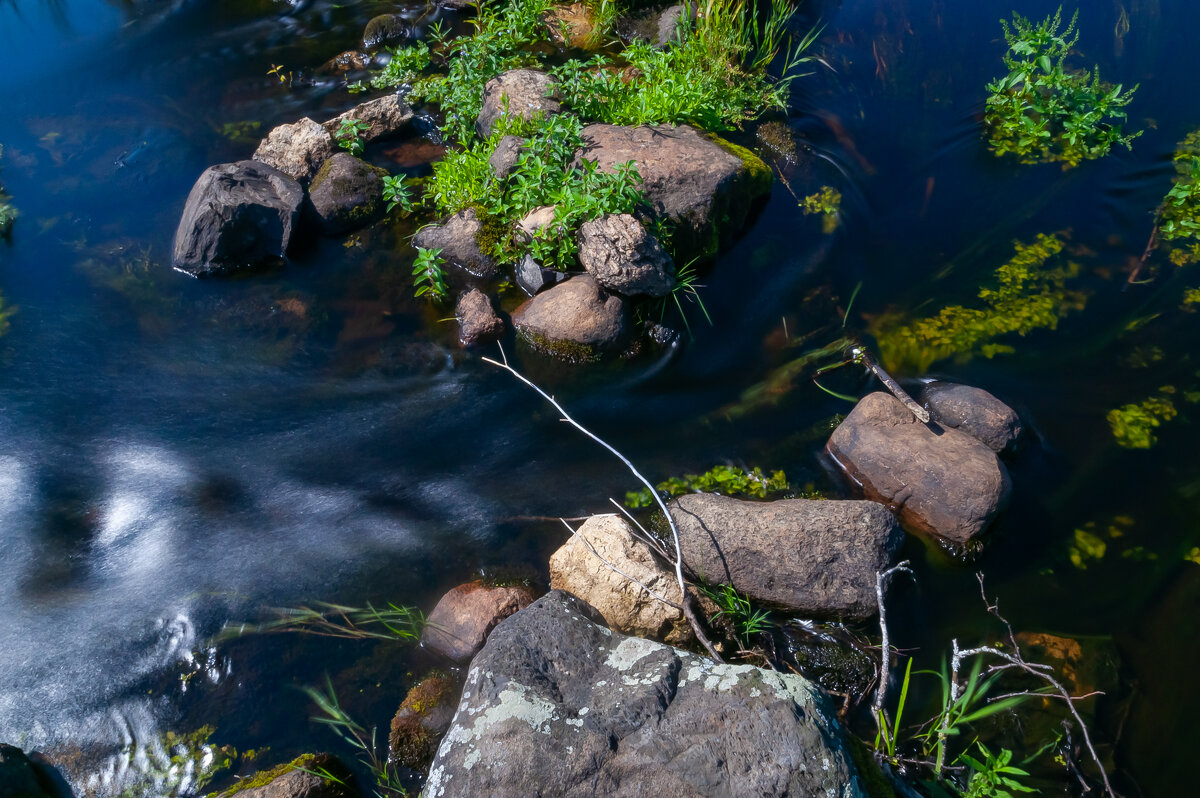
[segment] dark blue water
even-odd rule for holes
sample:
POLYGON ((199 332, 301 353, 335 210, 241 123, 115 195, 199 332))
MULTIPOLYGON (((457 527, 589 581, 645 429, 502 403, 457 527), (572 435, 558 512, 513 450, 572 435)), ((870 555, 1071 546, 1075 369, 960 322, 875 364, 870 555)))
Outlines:
MULTIPOLYGON (((222 135, 226 124, 330 117, 355 101, 312 70, 353 43, 381 3, 0 3, 0 178, 21 211, 11 244, 0 242, 0 296, 13 314, 0 356, 0 740, 80 756, 77 783, 114 795, 149 765, 127 755, 131 744, 150 748, 163 730, 215 725, 214 742, 271 749, 270 762, 336 743, 295 688, 332 675, 350 709, 382 725, 426 662, 421 651, 293 637, 252 637, 215 646, 206 641, 226 622, 261 618, 264 608, 315 601, 412 603, 429 609, 441 591, 484 570, 540 577, 562 533, 525 517, 597 513, 634 486, 616 462, 558 423, 533 395, 456 346, 454 329, 412 296, 404 224, 363 232, 358 248, 322 241, 277 272, 231 281, 194 281, 167 268, 170 241, 188 188, 207 164, 249 156, 255 144, 222 135), (267 72, 277 64, 299 74, 291 88, 267 72)), ((1095 638, 1118 654, 1121 684, 1100 703, 1097 732, 1127 793, 1163 797, 1190 793, 1183 752, 1198 744, 1188 663, 1195 661, 1200 566, 1183 558, 1200 540, 1198 441, 1186 401, 1149 452, 1116 447, 1104 414, 1169 386, 1196 391, 1197 316, 1177 309, 1182 288, 1200 279, 1165 269, 1153 285, 1121 290, 1171 178, 1170 152, 1199 121, 1200 71, 1191 41, 1200 13, 1186 1, 1088 3, 1081 16, 1080 60, 1114 81, 1142 84, 1130 109, 1130 126, 1147 129, 1132 150, 1070 170, 996 162, 979 135, 985 83, 1002 72, 999 18, 1016 9, 1039 18, 1054 10, 1049 3, 848 1, 813 4, 802 24, 825 20, 821 50, 833 68, 798 82, 791 124, 808 153, 792 177, 798 194, 832 183, 846 196, 845 223, 831 238, 779 186, 751 229, 703 281, 711 328, 693 314, 694 341, 666 363, 650 356, 609 367, 571 370, 524 358, 521 365, 656 479, 729 461, 785 470, 794 481, 830 486, 818 456, 831 417, 849 408, 801 378, 766 405, 743 406, 742 397, 808 348, 840 336, 840 307, 861 281, 847 327, 858 334, 884 309, 928 313, 949 302, 967 302, 1020 238, 1068 230, 1087 309, 1016 342, 1016 355, 936 365, 938 375, 986 387, 1020 409, 1035 440, 1012 464, 1015 498, 979 562, 964 567, 914 539, 905 553, 918 562, 919 585, 896 591, 896 641, 934 666, 951 639, 993 634, 978 598, 977 567, 1018 629, 1095 638), (1077 569, 1067 556, 1076 528, 1120 528, 1104 557, 1077 569), (1164 357, 1141 368, 1133 355, 1153 347, 1164 357)), ((833 381, 845 392, 872 388, 848 373, 833 381)))

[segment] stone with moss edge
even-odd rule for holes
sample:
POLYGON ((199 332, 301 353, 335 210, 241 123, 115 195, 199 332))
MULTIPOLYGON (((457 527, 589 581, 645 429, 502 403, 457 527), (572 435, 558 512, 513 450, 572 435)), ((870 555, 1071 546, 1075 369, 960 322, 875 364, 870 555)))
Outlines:
POLYGON ((512 315, 513 325, 524 340, 537 350, 571 362, 592 361, 623 350, 631 334, 630 314, 627 300, 601 288, 590 275, 578 275, 540 293, 520 306, 512 315))
POLYGON ((413 770, 422 770, 429 765, 443 735, 450 726, 461 690, 461 682, 439 670, 428 674, 409 691, 391 723, 389 738, 389 759, 413 770))
POLYGON ((428 225, 420 229, 413 238, 414 246, 426 249, 439 249, 441 258, 449 265, 461 270, 471 277, 483 280, 491 279, 497 275, 497 263, 489 253, 500 232, 494 219, 478 208, 470 207, 451 216, 441 223, 428 225))
POLYGON ((504 115, 518 116, 527 120, 538 114, 553 114, 563 110, 557 93, 555 79, 543 72, 532 69, 518 69, 508 71, 489 81, 483 90, 483 103, 475 125, 477 134, 485 140, 490 136, 497 121, 504 115))
POLYGON ((209 798, 287 798, 352 798, 358 794, 353 789, 354 777, 337 758, 325 753, 301 755, 290 762, 256 774, 240 781, 232 787, 220 793, 211 793, 209 798), (318 774, 323 771, 333 776, 334 780, 327 779, 318 774))
POLYGON ((386 208, 383 196, 383 178, 388 177, 387 171, 369 164, 343 151, 329 158, 314 177, 309 190, 309 196, 323 232, 330 235, 338 235, 367 225, 383 217, 386 208))

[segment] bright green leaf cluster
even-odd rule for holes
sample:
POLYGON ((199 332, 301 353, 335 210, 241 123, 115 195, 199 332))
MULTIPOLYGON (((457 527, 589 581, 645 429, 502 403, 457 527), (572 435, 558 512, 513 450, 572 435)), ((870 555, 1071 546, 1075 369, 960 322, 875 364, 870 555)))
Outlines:
POLYGON ((429 249, 417 247, 417 257, 414 262, 412 273, 416 297, 428 296, 431 301, 443 302, 449 299, 449 290, 445 282, 444 259, 440 257, 441 249, 429 249))
POLYGON ((1164 198, 1158 215, 1158 237, 1172 245, 1168 257, 1175 264, 1181 266, 1200 260, 1200 129, 1189 134, 1179 145, 1174 156, 1174 161, 1177 173, 1172 186, 1164 198))
POLYGON ((959 305, 945 307, 936 315, 903 324, 894 316, 881 317, 874 325, 881 356, 888 368, 907 373, 924 373, 935 362, 953 356, 965 358, 977 353, 989 358, 1014 351, 1011 345, 998 343, 997 339, 1013 333, 1023 336, 1037 329, 1055 329, 1059 319, 1074 309, 1082 309, 1085 300, 1083 293, 1066 289, 1066 281, 1078 273, 1078 266, 1072 262, 1048 268, 1048 263, 1063 251, 1063 242, 1056 236, 1039 234, 1031 244, 1014 243, 1015 255, 995 272, 994 284, 978 291, 983 307, 970 308, 959 305))
POLYGON ((1002 749, 995 755, 977 739, 976 746, 983 760, 971 756, 965 752, 959 756, 959 760, 965 762, 971 771, 967 789, 963 794, 964 798, 1013 798, 1013 792, 1026 793, 1034 793, 1038 790, 1020 782, 1017 778, 1030 776, 1028 772, 1011 764, 1013 753, 1007 749, 1002 749))
POLYGON ((383 177, 383 198, 387 204, 386 209, 389 214, 396 206, 406 213, 413 211, 413 202, 409 187, 405 184, 403 175, 383 177))
POLYGON ((1140 403, 1132 403, 1110 410, 1106 417, 1118 445, 1125 448, 1136 449, 1149 449, 1158 440, 1153 431, 1166 422, 1176 417, 1179 413, 1170 398, 1156 396, 1147 399, 1140 403))
POLYGON ((342 149, 357 157, 363 155, 365 144, 363 136, 370 127, 367 123, 357 119, 348 118, 342 120, 334 134, 334 138, 342 149))
MULTIPOLYGON (((659 492, 673 498, 687 493, 700 492, 710 492, 730 496, 748 496, 765 499, 770 495, 787 491, 789 487, 784 471, 776 470, 767 475, 758 466, 748 470, 727 465, 719 465, 702 474, 686 474, 682 478, 672 477, 656 486, 659 492)), ((654 498, 647 489, 626 493, 625 504, 632 508, 644 508, 654 504, 654 498)))
POLYGON ((1100 80, 1098 68, 1091 72, 1067 70, 1064 66, 1065 58, 1078 39, 1077 12, 1065 30, 1061 31, 1061 6, 1055 14, 1036 25, 1015 13, 1012 25, 1002 20, 1005 38, 1009 48, 1003 58, 1009 74, 988 84, 985 119, 990 145, 997 155, 1016 154, 1023 163, 1064 162, 1064 168, 1104 156, 1117 144, 1130 148, 1132 140, 1141 132, 1126 135, 1115 121, 1127 118, 1123 108, 1128 105, 1137 86, 1125 92, 1120 84, 1114 87, 1100 80))

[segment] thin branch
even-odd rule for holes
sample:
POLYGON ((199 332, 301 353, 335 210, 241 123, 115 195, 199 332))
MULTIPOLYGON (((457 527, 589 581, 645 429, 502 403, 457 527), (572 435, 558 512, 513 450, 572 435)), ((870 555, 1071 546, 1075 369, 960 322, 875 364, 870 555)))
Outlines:
POLYGON ((872 355, 862 345, 855 345, 851 352, 855 359, 861 361, 883 384, 917 419, 926 424, 930 422, 930 415, 928 411, 914 400, 878 363, 872 355))
POLYGON ((1125 291, 1132 285, 1137 284, 1141 273, 1151 255, 1157 245, 1158 223, 1157 218, 1143 253, 1136 266, 1127 279, 1126 283, 1121 290, 1125 291))
POLYGON ((897 573, 906 573, 911 577, 915 578, 910 567, 910 562, 906 560, 887 570, 876 574, 876 593, 879 612, 879 619, 881 634, 881 661, 877 689, 873 706, 875 721, 881 733, 885 732, 881 725, 881 713, 886 712, 885 705, 891 659, 891 648, 887 623, 885 597, 888 580, 897 573))
POLYGON ((690 605, 687 588, 682 569, 682 553, 678 529, 670 512, 654 487, 636 468, 629 460, 612 446, 573 419, 560 403, 538 386, 513 368, 508 362, 502 346, 500 346, 501 362, 484 357, 483 361, 509 372, 517 379, 535 391, 559 412, 563 420, 597 443, 620 460, 634 476, 641 483, 648 489, 666 518, 671 530, 676 556, 673 564, 682 596, 682 608, 697 638, 713 658, 719 662, 723 660, 704 632, 690 605))
POLYGON ((563 525, 598 559, 607 567, 614 572, 635 584, 655 599, 682 612, 682 606, 660 595, 636 578, 622 571, 601 555, 587 539, 563 519, 563 525))
POLYGON ((639 530, 641 534, 635 533, 635 536, 663 558, 666 562, 671 563, 672 559, 666 550, 644 527, 628 510, 614 499, 610 496, 609 501, 639 530))

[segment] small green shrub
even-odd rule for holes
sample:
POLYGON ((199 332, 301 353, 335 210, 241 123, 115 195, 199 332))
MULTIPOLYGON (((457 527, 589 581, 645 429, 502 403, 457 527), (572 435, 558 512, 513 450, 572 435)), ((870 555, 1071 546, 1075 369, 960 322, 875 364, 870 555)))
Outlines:
POLYGON ((1011 27, 1007 21, 1001 21, 1008 50, 1002 58, 1009 74, 988 84, 985 120, 990 145, 997 155, 1016 154, 1023 163, 1063 162, 1065 168, 1106 155, 1117 143, 1128 148, 1140 132, 1126 135, 1115 121, 1127 118, 1123 108, 1128 105, 1138 86, 1122 92, 1122 85, 1112 86, 1100 80, 1098 68, 1091 72, 1067 70, 1063 64, 1079 36, 1076 26, 1078 11, 1061 33, 1061 6, 1055 14, 1035 25, 1015 12, 1011 27))
POLYGON ((1149 398, 1139 403, 1132 403, 1110 410, 1106 417, 1118 446, 1133 449, 1149 449, 1158 441, 1154 431, 1162 424, 1175 418, 1179 413, 1170 398, 1164 396, 1149 398))
POLYGON ((981 757, 978 759, 965 752, 959 756, 959 761, 963 762, 972 770, 963 798, 1013 798, 1012 792, 1027 793, 1034 793, 1038 790, 1020 782, 1018 778, 1030 776, 1028 772, 1011 764, 1013 754, 1010 750, 1002 749, 995 755, 977 739, 976 746, 981 757))
MULTIPOLYGON (((688 493, 701 492, 711 492, 729 496, 748 496, 765 499, 772 495, 787 492, 789 487, 784 471, 776 470, 767 475, 758 466, 748 470, 727 465, 718 465, 701 474, 686 474, 682 478, 671 477, 655 486, 658 491, 672 498, 688 493)), ((646 508, 656 503, 648 490, 626 493, 625 504, 632 508, 646 508)))
POLYGON ((445 282, 445 275, 443 267, 445 261, 440 256, 441 249, 430 249, 417 247, 417 257, 414 262, 412 273, 416 297, 428 296, 431 301, 444 302, 449 299, 449 290, 445 282))
POLYGON ((368 124, 360 120, 350 118, 341 120, 334 137, 340 147, 358 158, 363 154, 365 145, 363 135, 369 128, 368 124))
POLYGON ((1200 260, 1200 129, 1191 133, 1179 144, 1173 158, 1177 174, 1159 209, 1158 220, 1158 235, 1163 241, 1171 244, 1168 257, 1175 264, 1181 266, 1200 260))
POLYGON ((1038 329, 1055 329, 1059 320, 1071 310, 1081 309, 1086 301, 1083 294, 1066 288, 1067 281, 1078 273, 1078 265, 1071 262, 1056 266, 1047 266, 1061 254, 1065 244, 1057 237, 1040 233, 1031 244, 1014 242, 1014 257, 996 270, 993 285, 977 292, 984 307, 970 308, 960 305, 947 306, 936 315, 904 323, 896 315, 885 315, 875 320, 873 326, 882 359, 889 370, 915 374, 924 373, 934 363, 953 355, 963 359, 978 353, 988 358, 1015 351, 1013 347, 996 340, 1011 334, 1024 335, 1038 329))
POLYGON ((413 202, 409 187, 405 184, 403 175, 383 177, 383 197, 386 203, 386 211, 389 213, 397 207, 406 213, 413 211, 413 202))
POLYGON ((718 606, 719 610, 712 616, 711 621, 724 617, 731 622, 739 641, 744 648, 749 648, 753 637, 758 634, 769 631, 775 625, 767 611, 754 607, 747 596, 742 595, 730 585, 724 584, 714 586, 699 584, 698 589, 718 606))
MULTIPOLYGON (((373 76, 370 82, 371 88, 382 89, 392 89, 407 85, 411 85, 432 65, 432 53, 427 43, 422 40, 417 40, 407 47, 390 50, 391 59, 381 72, 373 76)), ((434 32, 435 41, 440 32, 434 32)))

